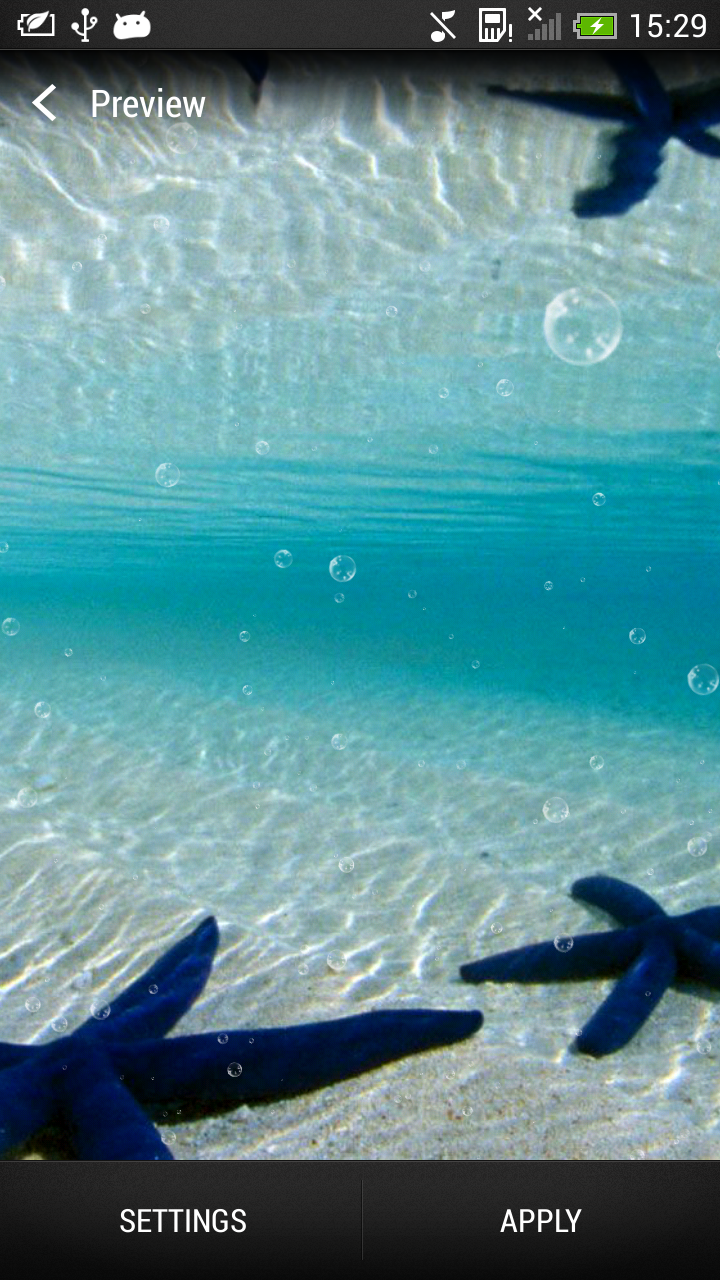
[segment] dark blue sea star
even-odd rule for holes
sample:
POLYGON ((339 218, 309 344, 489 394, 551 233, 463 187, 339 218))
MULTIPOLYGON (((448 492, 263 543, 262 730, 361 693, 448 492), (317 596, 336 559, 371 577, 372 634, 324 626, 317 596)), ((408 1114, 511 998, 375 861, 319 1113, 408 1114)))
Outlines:
POLYGON ((487 981, 533 983, 606 977, 625 971, 623 976, 576 1038, 576 1048, 597 1058, 614 1052, 626 1045, 648 1018, 676 977, 720 988, 720 907, 708 907, 670 918, 647 893, 616 878, 600 875, 577 880, 572 887, 572 895, 615 916, 624 927, 611 931, 574 937, 569 950, 559 949, 554 941, 525 946, 461 966, 461 978, 475 984, 487 981))
POLYGON ((388 1010, 280 1029, 199 1034, 162 1039, 200 994, 210 973, 219 938, 217 923, 210 916, 164 955, 110 1005, 106 1019, 91 1018, 71 1034, 43 1047, 0 1044, 0 1154, 16 1147, 50 1124, 62 1127, 79 1159, 173 1159, 145 1109, 157 1116, 163 1109, 224 1110, 250 1101, 274 1099, 313 1090, 356 1075, 403 1056, 464 1039, 482 1026, 482 1015, 479 1011, 388 1010))
POLYGON ((707 90, 685 89, 666 91, 649 62, 641 55, 619 53, 604 55, 618 76, 626 92, 626 97, 614 98, 606 95, 510 90, 500 86, 488 86, 488 92, 551 108, 561 112, 620 122, 626 126, 609 139, 609 171, 606 183, 576 193, 572 209, 580 218, 621 215, 645 198, 658 181, 666 144, 673 137, 704 156, 720 158, 720 139, 707 132, 708 127, 720 123, 720 89, 717 84, 707 90))
POLYGON ((263 84, 268 72, 269 64, 269 56, 265 53, 239 53, 235 55, 253 83, 252 98, 255 104, 259 103, 263 84))

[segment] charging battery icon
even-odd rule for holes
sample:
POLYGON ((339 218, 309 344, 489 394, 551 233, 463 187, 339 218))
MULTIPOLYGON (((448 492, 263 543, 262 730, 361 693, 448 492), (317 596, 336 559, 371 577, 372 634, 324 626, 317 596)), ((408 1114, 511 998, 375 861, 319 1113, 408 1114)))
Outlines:
POLYGON ((586 13, 577 13, 574 27, 577 39, 617 39, 617 13, 594 14, 586 13))

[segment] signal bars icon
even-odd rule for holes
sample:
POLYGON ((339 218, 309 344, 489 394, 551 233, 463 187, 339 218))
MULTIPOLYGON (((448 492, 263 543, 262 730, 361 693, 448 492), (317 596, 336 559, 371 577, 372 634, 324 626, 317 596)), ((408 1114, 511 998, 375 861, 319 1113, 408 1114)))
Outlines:
POLYGON ((455 13, 454 9, 449 11, 441 11, 442 18, 438 18, 436 14, 431 11, 431 16, 444 30, 436 30, 431 33, 431 38, 433 42, 439 43, 444 41, 446 33, 454 39, 456 38, 454 34, 446 24, 444 20, 452 18, 455 13))

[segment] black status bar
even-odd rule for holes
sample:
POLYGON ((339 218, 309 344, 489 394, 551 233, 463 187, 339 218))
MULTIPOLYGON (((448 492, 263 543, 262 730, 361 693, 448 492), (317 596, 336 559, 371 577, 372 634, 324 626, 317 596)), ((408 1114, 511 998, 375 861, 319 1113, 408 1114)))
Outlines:
POLYGON ((629 0, 598 12, 559 0, 544 4, 511 3, 497 7, 444 0, 445 7, 430 0, 282 0, 182 0, 131 0, 132 13, 128 11, 128 0, 99 0, 82 4, 63 0, 47 11, 5 0, 0 11, 0 48, 31 53, 59 51, 141 53, 147 51, 355 51, 522 52, 705 51, 720 48, 720 7, 715 0, 690 0, 684 13, 682 0, 663 7, 662 0, 629 0))

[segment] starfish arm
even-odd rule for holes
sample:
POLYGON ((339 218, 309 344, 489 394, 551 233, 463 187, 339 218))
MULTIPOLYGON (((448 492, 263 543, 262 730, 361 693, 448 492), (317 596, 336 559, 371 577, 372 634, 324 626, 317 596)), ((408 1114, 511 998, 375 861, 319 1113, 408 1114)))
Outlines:
POLYGON ((720 138, 698 129, 679 128, 676 136, 688 147, 698 153, 713 158, 720 158, 720 138))
POLYGON ((596 875, 578 879, 572 886, 571 892, 573 897, 601 909, 614 917, 626 926, 639 924, 655 916, 664 916, 665 912, 653 898, 642 890, 617 878, 604 875, 596 875))
POLYGON ((6 1042, 0 1042, 0 1072, 25 1061, 33 1055, 38 1053, 40 1047, 34 1046, 18 1045, 6 1042))
POLYGON ((683 928, 687 926, 700 933, 706 935, 714 941, 720 941, 720 907, 700 908, 676 918, 678 923, 683 928))
POLYGON ((372 1012, 336 1020, 278 1029, 230 1032, 222 1045, 215 1034, 203 1034, 114 1048, 112 1061, 136 1099, 145 1104, 239 1105, 244 1102, 285 1097, 317 1089, 357 1075, 407 1055, 460 1041, 474 1033, 482 1024, 482 1013, 475 1011, 404 1010, 372 1012), (229 1073, 235 1062, 242 1068, 240 1075, 229 1073))
POLYGON ((634 103, 640 116, 654 126, 661 129, 668 128, 672 119, 673 110, 671 99, 647 59, 642 56, 624 53, 606 53, 605 57, 634 103))
POLYGON ((593 119, 601 119, 628 124, 637 120, 637 115, 630 106, 619 99, 607 96, 546 91, 528 91, 508 89, 499 85, 489 85, 486 90, 491 95, 511 98, 534 105, 543 106, 566 114, 579 115, 593 119))
POLYGON ((55 1095, 55 1074, 40 1050, 32 1064, 24 1063, 11 1067, 0 1074, 0 1154, 22 1144, 37 1131, 49 1123, 53 1115, 55 1095))
POLYGON ((461 966, 460 974, 464 981, 479 983, 487 981, 532 983, 592 978, 612 975, 632 962, 642 945, 642 936, 639 929, 623 929, 575 937, 571 949, 564 951, 558 950, 553 941, 533 944, 487 957, 461 966))
POLYGON ((675 120, 680 127, 685 126, 692 131, 705 129, 714 125, 720 124, 720 87, 716 81, 713 87, 699 93, 693 88, 686 90, 678 90, 673 93, 675 120))
POLYGON ((252 101, 257 105, 260 100, 263 83, 268 73, 269 57, 267 53, 240 53, 235 55, 252 82, 252 89, 251 93, 252 101))
POLYGON ((615 985, 610 994, 576 1038, 576 1045, 580 1051, 599 1058, 614 1052, 625 1046, 647 1020, 674 979, 677 965, 673 946, 666 936, 656 935, 649 939, 636 961, 615 985))
POLYGON ((109 1016, 101 1020, 91 1017, 72 1034, 85 1041, 133 1040, 166 1034, 190 1007, 204 987, 211 969, 219 938, 217 924, 213 917, 207 917, 189 934, 167 952, 127 989, 111 1002, 109 1016), (150 990, 151 986, 158 989, 154 995, 150 990))
POLYGON ((573 200, 573 210, 578 217, 616 216, 624 213, 645 198, 657 182, 663 157, 663 150, 669 136, 667 132, 659 132, 640 126, 623 130, 610 140, 611 153, 608 180, 603 186, 597 186, 578 192, 573 200))
POLYGON ((67 1072, 63 1074, 59 1090, 59 1106, 70 1133, 73 1148, 78 1158, 89 1160, 169 1160, 174 1159, 158 1132, 141 1107, 117 1076, 108 1054, 77 1042, 68 1054, 67 1072))
POLYGON ((681 976, 687 979, 692 979, 713 987, 720 987, 720 944, 689 926, 685 925, 677 928, 677 946, 680 962, 681 976))

